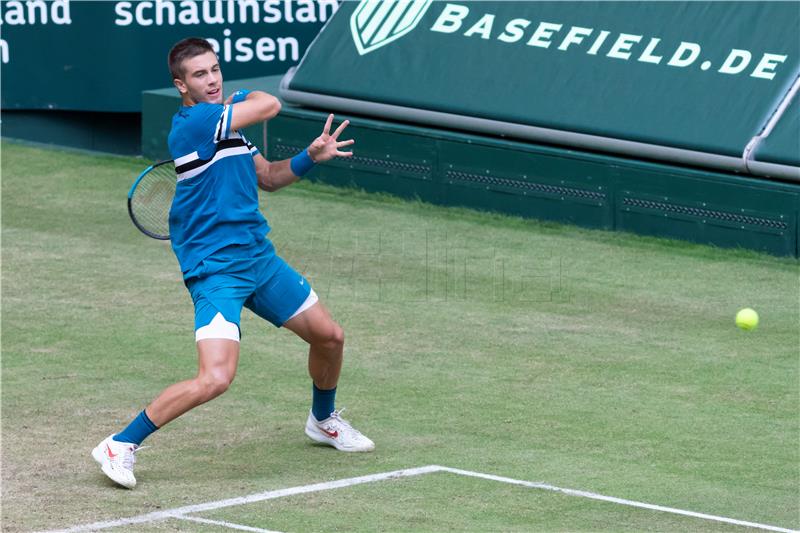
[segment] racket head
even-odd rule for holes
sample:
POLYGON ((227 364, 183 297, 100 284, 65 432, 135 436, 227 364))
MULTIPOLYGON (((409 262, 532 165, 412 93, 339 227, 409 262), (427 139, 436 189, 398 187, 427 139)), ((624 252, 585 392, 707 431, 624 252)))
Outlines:
POLYGON ((169 213, 176 188, 176 176, 174 163, 171 159, 152 164, 138 176, 129 191, 127 202, 129 215, 134 225, 143 233, 152 238, 160 240, 169 240, 169 213))

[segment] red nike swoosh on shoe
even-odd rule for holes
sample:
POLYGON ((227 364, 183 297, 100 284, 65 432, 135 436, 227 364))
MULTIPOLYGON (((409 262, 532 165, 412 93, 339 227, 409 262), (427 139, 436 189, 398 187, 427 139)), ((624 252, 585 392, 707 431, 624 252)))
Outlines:
POLYGON ((338 431, 330 432, 324 429, 320 428, 320 430, 330 437, 333 438, 337 438, 338 436, 338 431))
POLYGON ((107 452, 108 456, 110 459, 114 459, 118 454, 114 454, 111 450, 108 444, 107 445, 107 452))

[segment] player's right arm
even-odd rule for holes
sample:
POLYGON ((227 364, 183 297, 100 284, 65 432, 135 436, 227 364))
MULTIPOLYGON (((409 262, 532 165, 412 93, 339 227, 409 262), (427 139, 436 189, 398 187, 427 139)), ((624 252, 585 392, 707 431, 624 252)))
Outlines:
POLYGON ((277 98, 263 91, 251 91, 247 95, 245 100, 238 103, 232 104, 231 122, 228 128, 233 131, 258 123, 269 120, 277 115, 281 108, 281 104, 277 98))

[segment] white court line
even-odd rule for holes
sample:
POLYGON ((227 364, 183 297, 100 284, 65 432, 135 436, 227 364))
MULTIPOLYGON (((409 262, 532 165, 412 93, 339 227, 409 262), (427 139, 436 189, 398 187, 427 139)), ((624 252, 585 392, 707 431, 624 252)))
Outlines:
POLYGON ((176 508, 131 517, 76 526, 59 530, 53 530, 47 533, 74 533, 94 531, 128 525, 152 522, 182 515, 241 505, 294 495, 346 487, 388 479, 407 477, 440 471, 442 467, 434 466, 422 467, 388 472, 289 488, 270 491, 239 497, 176 508))
POLYGON ((798 531, 774 526, 729 518, 651 504, 598 494, 586 491, 562 488, 539 482, 524 481, 498 476, 446 467, 440 467, 440 470, 462 475, 529 487, 564 493, 569 495, 604 501, 635 507, 715 521, 742 526, 786 533, 798 533, 798 531))
POLYGON ((156 512, 121 519, 76 526, 60 530, 55 530, 45 533, 75 533, 93 531, 127 525, 151 522, 170 518, 187 519, 195 519, 184 515, 227 507, 235 506, 295 495, 334 489, 389 479, 407 477, 437 472, 444 472, 496 481, 533 488, 559 492, 564 494, 657 511, 771 531, 786 533, 800 533, 800 531, 774 526, 640 502, 578 490, 558 487, 544 483, 520 480, 488 474, 434 465, 350 478, 258 493, 247 496, 215 501, 156 512))
POLYGON ((206 524, 217 525, 232 529, 260 533, 282 533, 278 531, 269 530, 222 521, 214 520, 203 518, 184 515, 176 515, 174 518, 206 524))

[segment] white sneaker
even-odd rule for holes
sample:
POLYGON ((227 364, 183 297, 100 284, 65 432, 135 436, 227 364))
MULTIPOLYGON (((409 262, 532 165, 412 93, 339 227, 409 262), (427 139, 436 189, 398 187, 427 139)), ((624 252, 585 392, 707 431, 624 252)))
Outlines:
POLYGON ((103 472, 113 481, 127 488, 134 488, 136 484, 136 480, 133 473, 133 468, 135 461, 135 453, 141 447, 135 444, 115 441, 112 434, 95 447, 92 453, 93 458, 100 464, 103 472))
POLYGON ((350 423, 340 417, 345 408, 332 412, 330 417, 322 421, 317 421, 313 413, 309 413, 304 432, 314 441, 330 445, 341 451, 352 452, 366 452, 374 450, 375 446, 374 442, 352 427, 350 423))

